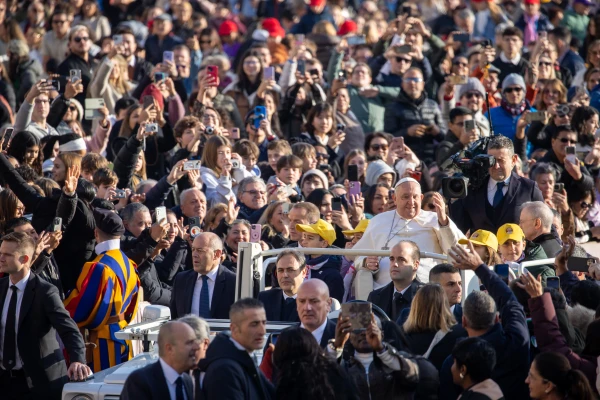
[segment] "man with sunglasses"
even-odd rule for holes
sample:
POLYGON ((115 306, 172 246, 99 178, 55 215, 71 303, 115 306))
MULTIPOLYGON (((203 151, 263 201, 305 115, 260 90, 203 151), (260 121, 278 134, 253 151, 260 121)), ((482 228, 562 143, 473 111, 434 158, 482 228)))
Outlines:
POLYGON ((526 90, 525 82, 523 76, 513 73, 505 77, 502 83, 502 100, 500 106, 493 108, 486 113, 485 117, 487 118, 489 112, 492 120, 495 134, 500 134, 514 140, 517 132, 517 124, 522 114, 527 110, 534 112, 536 111, 525 98, 526 90))
POLYGON ((412 66, 412 55, 403 51, 403 46, 397 45, 389 47, 384 56, 383 60, 389 62, 389 68, 385 71, 381 70, 375 79, 376 83, 383 86, 394 87, 400 86, 402 81, 402 75, 412 66))
POLYGON ((569 193, 573 190, 579 192, 594 190, 594 181, 585 165, 575 157, 567 157, 566 148, 572 146, 576 146, 577 142, 577 133, 568 125, 560 125, 552 133, 551 145, 552 147, 539 162, 552 162, 558 169, 559 176, 556 183, 564 183, 566 193, 569 193))
POLYGON ((78 25, 73 28, 69 34, 69 56, 58 66, 58 74, 65 77, 70 77, 70 70, 77 70, 81 71, 81 83, 83 83, 83 90, 74 97, 81 104, 85 104, 87 90, 92 78, 92 71, 97 64, 95 60, 89 54, 92 44, 89 30, 86 26, 78 25))
POLYGON ((44 67, 46 66, 49 60, 53 59, 58 64, 65 60, 68 50, 68 34, 71 27, 71 21, 64 6, 58 5, 51 19, 51 25, 52 29, 45 34, 42 40, 41 51, 44 67))
POLYGON ((458 97, 455 96, 455 86, 449 81, 446 82, 446 91, 443 97, 442 104, 442 114, 445 122, 448 124, 449 120, 449 115, 452 109, 456 108, 457 98, 460 106, 465 107, 470 110, 474 120, 476 120, 477 130, 481 136, 490 136, 490 131, 489 122, 482 112, 486 91, 482 83, 476 78, 470 77, 466 84, 458 86, 458 97))

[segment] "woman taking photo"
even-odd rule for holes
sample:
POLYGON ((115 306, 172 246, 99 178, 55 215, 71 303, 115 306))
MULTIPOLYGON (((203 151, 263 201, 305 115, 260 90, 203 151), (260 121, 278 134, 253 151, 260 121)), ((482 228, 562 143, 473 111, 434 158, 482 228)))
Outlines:
POLYGON ((595 195, 594 191, 586 191, 582 192, 578 191, 574 191, 569 194, 568 202, 574 216, 575 230, 575 237, 578 244, 586 243, 595 237, 600 239, 600 227, 591 227, 587 217, 590 209, 595 202, 595 195))
POLYGON ((344 160, 343 173, 343 177, 338 180, 339 183, 343 183, 344 181, 348 179, 348 171, 350 165, 356 165, 358 172, 358 179, 361 184, 364 184, 365 177, 367 165, 367 157, 364 151, 360 149, 355 149, 350 151, 347 155, 344 160))
POLYGON ((356 399, 355 389, 351 381, 343 370, 339 366, 336 361, 327 357, 312 334, 308 330, 297 327, 281 330, 273 354, 273 363, 278 371, 274 398, 292 400, 323 399, 341 400, 346 399, 356 399))
POLYGON ((89 86, 90 96, 94 98, 103 98, 106 106, 111 114, 114 114, 116 102, 122 97, 127 96, 132 88, 129 81, 128 64, 124 57, 118 53, 122 45, 116 45, 112 49, 103 60, 101 64, 94 70, 94 75, 89 86))
POLYGON ((257 106, 264 106, 267 112, 266 117, 269 122, 270 132, 270 136, 275 136, 279 138, 283 138, 278 110, 280 101, 278 92, 271 90, 267 90, 261 91, 259 90, 253 104, 253 108, 257 106))
POLYGON ((496 382, 491 379, 492 373, 496 364, 496 353, 491 344, 481 338, 475 337, 471 337, 458 342, 452 351, 453 364, 451 368, 453 383, 463 388, 463 392, 459 398, 462 400, 504 400, 503 392, 496 382))
POLYGON ((223 90, 223 94, 232 97, 236 104, 241 115, 246 116, 249 112, 259 89, 265 90, 269 88, 269 83, 263 84, 263 77, 264 69, 259 55, 249 50, 242 58, 237 70, 237 78, 227 87, 223 90))
POLYGON ((315 105, 323 102, 320 91, 317 86, 312 84, 312 78, 307 78, 305 83, 300 77, 300 73, 297 73, 297 83, 289 87, 283 100, 281 109, 279 113, 283 136, 288 140, 292 138, 299 137, 302 133, 310 109, 315 105))
MULTIPOLYGON (((458 338, 467 336, 466 332, 460 325, 456 325, 456 320, 451 311, 445 292, 440 285, 429 284, 420 288, 416 293, 413 299, 408 316, 402 327, 409 340, 409 346, 412 353, 426 356, 439 371, 444 361, 450 354, 458 338)), ((400 319, 404 318, 401 313, 400 319)))
POLYGON ((27 165, 33 169, 38 175, 42 175, 42 161, 40 155, 40 142, 35 135, 28 131, 22 131, 15 134, 12 139, 10 147, 7 150, 7 154, 16 158, 20 165, 27 165))
POLYGON ((282 201, 276 201, 269 205, 257 223, 262 225, 262 235, 261 240, 270 245, 274 248, 277 249, 285 247, 289 241, 289 227, 284 224, 283 219, 284 216, 283 211, 283 205, 289 203, 282 201))
POLYGON ((232 154, 230 142, 225 137, 219 136, 213 136, 207 141, 202 153, 202 166, 200 170, 202 181, 206 186, 206 196, 209 207, 221 203, 227 204, 230 198, 235 198, 237 191, 237 183, 243 179, 252 175, 245 168, 240 157, 236 154, 232 154), (239 167, 233 168, 232 158, 237 160, 239 167))

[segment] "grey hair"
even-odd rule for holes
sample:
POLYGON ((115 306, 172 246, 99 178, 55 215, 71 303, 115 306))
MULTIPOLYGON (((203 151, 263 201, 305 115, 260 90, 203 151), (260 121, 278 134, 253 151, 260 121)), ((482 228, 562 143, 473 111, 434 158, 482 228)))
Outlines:
POLYGON ((554 217, 552 211, 548 205, 541 201, 531 201, 523 204, 521 210, 528 209, 530 214, 534 218, 538 218, 541 220, 542 226, 545 230, 551 229, 554 217))
POLYGON ((475 15, 474 14, 469 8, 466 8, 459 11, 458 11, 457 15, 460 19, 469 20, 473 20, 475 19, 475 15))
POLYGON ((283 257, 288 256, 292 256, 300 265, 299 271, 304 269, 306 265, 306 261, 305 256, 301 253, 295 250, 291 249, 286 249, 279 253, 276 260, 276 265, 283 257))
POLYGON ((463 314, 468 323, 469 327, 475 330, 483 330, 490 329, 494 324, 497 311, 495 302, 492 297, 486 293, 481 291, 473 291, 465 300, 463 307, 463 314))
POLYGON ((207 322, 203 319, 193 314, 188 314, 178 319, 178 321, 185 323, 191 327, 194 331, 197 339, 200 340, 210 339, 210 328, 207 322))
POLYGON ((148 208, 149 207, 147 207, 141 203, 135 202, 136 203, 131 203, 122 209, 120 214, 123 221, 128 221, 127 222, 131 221, 134 216, 139 212, 150 212, 148 208))
POLYGON ((195 192, 201 193, 203 197, 206 198, 205 194, 200 190, 197 188, 190 188, 183 190, 180 194, 180 203, 182 203, 184 202, 184 198, 186 197, 188 193, 195 192))
POLYGON ((557 173, 556 167, 555 169, 550 163, 543 162, 535 163, 531 171, 530 172, 530 176, 532 180, 536 181, 539 175, 551 174, 554 178, 555 182, 558 178, 557 173))
POLYGON ((264 180, 259 177, 253 176, 245 178, 243 180, 239 182, 238 187, 238 198, 245 192, 246 186, 247 186, 252 183, 260 183, 266 190, 266 185, 264 181, 264 180))
POLYGON ((594 319, 595 311, 587 308, 579 304, 572 307, 567 306, 567 313, 569 320, 574 327, 578 329, 582 332, 586 332, 589 325, 594 319))
POLYGON ((232 323, 236 323, 239 321, 237 317, 247 309, 264 309, 264 304, 259 300, 252 298, 242 298, 233 303, 229 311, 229 318, 232 323))
POLYGON ((234 225, 236 225, 241 224, 246 226, 249 230, 251 229, 251 225, 249 221, 245 219, 237 219, 233 221, 227 230, 227 234, 231 230, 234 225))
POLYGON ((208 238, 208 244, 211 250, 215 251, 218 250, 223 250, 223 243, 220 237, 214 233, 210 232, 202 232, 201 234, 196 237, 204 237, 208 238))
POLYGON ((158 183, 156 180, 152 179, 148 179, 140 182, 139 183, 136 188, 136 190, 135 188, 136 194, 139 194, 146 193, 142 190, 147 186, 152 185, 152 187, 156 185, 158 183))
POLYGON ((491 138, 488 145, 488 150, 493 149, 507 149, 512 157, 513 153, 514 155, 514 147, 513 143, 511 139, 505 136, 501 135, 498 135, 491 138))

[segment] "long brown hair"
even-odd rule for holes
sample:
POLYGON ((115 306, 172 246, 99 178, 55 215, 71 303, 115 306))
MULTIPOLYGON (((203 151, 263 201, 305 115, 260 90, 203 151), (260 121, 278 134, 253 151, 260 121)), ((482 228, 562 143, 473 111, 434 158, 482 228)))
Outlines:
POLYGON ((222 136, 211 136, 207 141, 204 147, 202 157, 202 163, 204 167, 209 168, 219 175, 222 173, 221 168, 217 166, 218 154, 218 149, 223 146, 228 146, 231 150, 231 145, 228 139, 222 136))
POLYGON ((130 126, 130 122, 131 116, 133 112, 143 107, 139 104, 134 104, 128 108, 125 116, 122 123, 118 136, 121 137, 129 138, 133 132, 133 130, 130 126))
POLYGON ((4 226, 6 222, 12 219, 17 217, 17 209, 20 202, 18 198, 15 193, 11 190, 7 188, 0 192, 0 229, 4 232, 4 226))
POLYGON ((436 332, 439 330, 447 332, 457 323, 450 309, 449 304, 443 289, 439 285, 433 284, 428 284, 418 290, 413 300, 407 321, 403 325, 404 331, 408 333, 415 332, 436 332))

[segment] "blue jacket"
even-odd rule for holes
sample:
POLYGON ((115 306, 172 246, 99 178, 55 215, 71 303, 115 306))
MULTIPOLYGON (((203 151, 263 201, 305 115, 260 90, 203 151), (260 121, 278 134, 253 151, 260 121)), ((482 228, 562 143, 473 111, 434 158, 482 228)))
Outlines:
POLYGON ((172 51, 174 47, 180 44, 184 43, 182 39, 174 35, 165 37, 161 44, 159 41, 157 35, 150 35, 145 42, 146 60, 150 62, 154 65, 163 62, 163 51, 172 51))
POLYGON ((332 15, 330 12, 328 7, 325 7, 323 11, 319 14, 314 13, 308 6, 307 11, 305 15, 301 17, 300 21, 291 28, 290 33, 295 34, 308 34, 312 32, 313 28, 318 22, 323 21, 328 21, 332 23, 337 31, 337 27, 332 15))
MULTIPOLYGON (((518 119, 519 121, 520 116, 514 116, 509 114, 505 109, 500 106, 492 108, 488 112, 484 113, 487 120, 488 116, 490 113, 495 134, 500 134, 506 136, 512 140, 514 140, 516 134, 516 130, 518 119)), ((536 109, 528 104, 526 108, 532 112, 536 112, 536 109)), ((526 132, 529 127, 529 124, 526 128, 526 132)))
MULTIPOLYGON (((488 290, 488 294, 493 298, 500 313, 501 323, 496 324, 480 338, 486 340, 495 348, 497 356, 497 362, 491 378, 500 386, 506 399, 523 400, 530 400, 529 391, 525 381, 530 367, 529 352, 530 338, 524 309, 508 286, 486 265, 482 264, 475 272, 478 277, 488 290)), ((445 360, 440 373, 440 400, 457 399, 460 388, 454 385, 452 378, 451 367, 454 360, 451 355, 445 360)))
POLYGON ((341 303, 343 300, 344 288, 343 283, 343 279, 340 272, 342 262, 342 258, 339 256, 334 256, 324 255, 317 257, 308 259, 307 264, 310 268, 310 274, 309 278, 313 279, 315 278, 324 281, 328 287, 330 292, 330 296, 335 298, 341 303))
POLYGON ((581 69, 585 70, 585 63, 583 59, 580 55, 576 53, 571 50, 568 50, 560 62, 560 66, 569 70, 574 78, 581 69))

